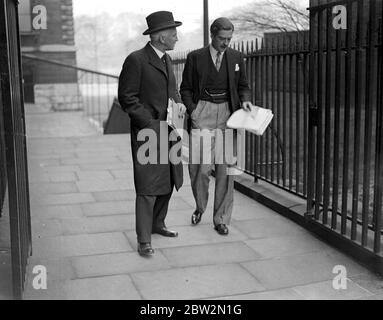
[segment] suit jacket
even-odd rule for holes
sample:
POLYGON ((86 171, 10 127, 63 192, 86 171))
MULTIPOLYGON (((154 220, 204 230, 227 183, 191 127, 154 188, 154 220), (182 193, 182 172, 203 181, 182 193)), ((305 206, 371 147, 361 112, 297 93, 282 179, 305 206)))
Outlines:
MULTIPOLYGON (((209 46, 196 50, 188 54, 184 70, 180 91, 183 102, 187 108, 189 115, 195 109, 197 104, 201 97, 206 84, 209 59, 212 59, 210 53, 209 46)), ((244 61, 242 53, 228 47, 225 52, 227 65, 228 75, 229 91, 230 95, 229 106, 232 113, 236 110, 240 108, 240 103, 244 101, 251 101, 251 95, 249 85, 247 80, 244 61)))
MULTIPOLYGON (((148 43, 143 49, 133 52, 126 58, 119 78, 118 97, 120 103, 123 110, 128 113, 131 119, 131 141, 134 170, 135 185, 137 194, 148 195, 158 195, 170 193, 169 182, 172 178, 177 190, 181 187, 183 180, 183 174, 182 163, 170 166, 166 164, 158 164, 161 157, 161 152, 166 152, 168 157, 168 152, 174 143, 170 143, 168 149, 161 147, 160 134, 160 121, 166 121, 167 113, 168 99, 173 98, 176 102, 181 102, 180 98, 177 91, 175 78, 170 57, 166 53, 167 71, 164 64, 153 49, 148 43), (137 159, 137 151, 145 142, 141 141, 137 141, 137 136, 140 130, 145 128, 152 129, 156 133, 157 143, 157 164, 141 164, 137 159)), ((166 126, 167 131, 171 129, 166 126)))

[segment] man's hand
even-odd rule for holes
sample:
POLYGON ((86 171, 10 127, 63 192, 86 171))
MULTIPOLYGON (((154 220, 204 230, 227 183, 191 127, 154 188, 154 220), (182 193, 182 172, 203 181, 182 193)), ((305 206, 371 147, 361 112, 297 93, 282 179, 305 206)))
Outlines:
POLYGON ((184 104, 180 103, 178 103, 179 111, 180 115, 183 116, 186 112, 186 108, 184 104))
POLYGON ((252 109, 252 103, 249 101, 244 101, 241 106, 243 110, 244 109, 246 111, 251 111, 252 109))

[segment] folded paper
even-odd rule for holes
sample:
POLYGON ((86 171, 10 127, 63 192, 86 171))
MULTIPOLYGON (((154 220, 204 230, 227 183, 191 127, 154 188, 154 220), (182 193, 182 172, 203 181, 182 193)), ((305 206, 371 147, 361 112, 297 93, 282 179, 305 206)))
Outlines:
POLYGON ((169 99, 168 103, 167 114, 167 120, 166 120, 169 126, 176 130, 182 139, 182 135, 184 127, 185 112, 186 108, 182 103, 176 103, 173 99, 169 99))
POLYGON ((271 110, 263 108, 256 106, 252 106, 251 111, 246 111, 242 109, 238 110, 232 114, 232 116, 228 119, 227 124, 228 128, 239 129, 244 129, 257 135, 263 135, 263 134, 273 118, 273 114, 271 110))

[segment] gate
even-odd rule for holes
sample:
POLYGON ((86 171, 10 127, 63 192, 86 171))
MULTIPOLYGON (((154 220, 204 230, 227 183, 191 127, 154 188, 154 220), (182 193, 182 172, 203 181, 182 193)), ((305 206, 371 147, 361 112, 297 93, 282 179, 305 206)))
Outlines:
POLYGON ((17 0, 0 0, 0 82, 1 86, 0 111, 0 160, 5 160, 5 165, 0 165, 2 183, 0 196, 2 200, 6 189, 8 194, 10 224, 13 294, 16 299, 21 298, 25 279, 25 272, 28 258, 31 253, 31 228, 28 180, 25 123, 20 50, 18 23, 17 0))
POLYGON ((360 258, 371 261, 371 257, 382 268, 381 244, 382 224, 382 172, 383 150, 382 59, 382 1, 372 0, 363 1, 353 0, 326 2, 330 1, 312 1, 310 9, 310 66, 309 97, 308 160, 307 217, 309 221, 316 223, 347 241, 354 249, 352 253, 360 258), (340 10, 345 14, 343 21, 347 17, 347 25, 339 26, 333 24, 339 9, 333 12, 334 5, 341 5, 340 10))

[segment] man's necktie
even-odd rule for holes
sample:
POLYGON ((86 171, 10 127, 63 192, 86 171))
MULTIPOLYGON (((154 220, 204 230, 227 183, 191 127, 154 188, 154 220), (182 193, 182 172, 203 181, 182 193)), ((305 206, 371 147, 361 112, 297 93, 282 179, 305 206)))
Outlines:
POLYGON ((164 54, 161 59, 165 67, 165 70, 167 74, 167 67, 166 58, 165 54, 164 54))
POLYGON ((221 54, 222 56, 221 52, 218 51, 216 57, 215 66, 218 72, 220 70, 221 62, 221 54))

